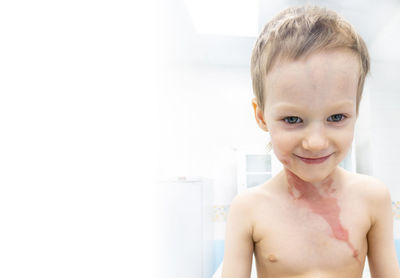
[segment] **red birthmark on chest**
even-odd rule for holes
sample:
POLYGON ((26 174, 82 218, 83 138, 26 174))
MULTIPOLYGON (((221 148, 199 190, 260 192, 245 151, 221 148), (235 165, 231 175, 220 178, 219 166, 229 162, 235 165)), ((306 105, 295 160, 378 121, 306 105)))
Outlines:
MULTIPOLYGON (((340 213, 340 209, 337 199, 331 196, 323 196, 314 185, 301 179, 288 170, 286 170, 289 186, 288 191, 295 201, 301 201, 300 203, 309 208, 312 212, 321 216, 329 225, 332 231, 334 238, 346 242, 347 244, 353 252, 353 256, 361 265, 361 262, 358 257, 359 253, 354 247, 349 240, 349 235, 348 230, 343 227, 339 219, 340 213)), ((328 179, 321 184, 321 188, 326 192, 334 192, 330 189, 333 182, 333 179, 328 179)))

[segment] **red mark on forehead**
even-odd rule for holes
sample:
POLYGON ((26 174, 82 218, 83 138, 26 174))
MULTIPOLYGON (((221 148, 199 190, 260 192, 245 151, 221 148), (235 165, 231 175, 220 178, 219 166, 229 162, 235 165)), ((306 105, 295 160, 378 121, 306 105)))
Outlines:
MULTIPOLYGON (((321 195, 316 186, 311 183, 304 181, 286 168, 285 169, 286 175, 289 186, 288 190, 290 195, 301 205, 309 208, 312 212, 321 216, 329 225, 332 231, 334 238, 346 242, 353 252, 353 256, 361 263, 358 257, 358 250, 355 249, 349 240, 348 230, 343 227, 339 219, 340 213, 340 209, 337 198, 330 196, 325 196, 321 195)), ((335 191, 331 188, 333 181, 333 179, 329 177, 321 183, 320 186, 326 194, 335 191)))

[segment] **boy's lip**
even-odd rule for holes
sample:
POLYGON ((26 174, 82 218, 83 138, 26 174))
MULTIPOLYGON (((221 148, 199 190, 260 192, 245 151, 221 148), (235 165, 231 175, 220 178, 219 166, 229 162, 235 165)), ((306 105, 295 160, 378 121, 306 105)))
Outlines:
POLYGON ((299 156, 295 155, 300 158, 303 162, 311 164, 321 163, 323 162, 333 154, 331 154, 326 156, 321 157, 311 158, 307 158, 299 156))
POLYGON ((298 157, 306 159, 311 159, 309 160, 314 159, 321 159, 326 158, 331 155, 332 154, 324 156, 318 157, 306 157, 298 156, 298 157))

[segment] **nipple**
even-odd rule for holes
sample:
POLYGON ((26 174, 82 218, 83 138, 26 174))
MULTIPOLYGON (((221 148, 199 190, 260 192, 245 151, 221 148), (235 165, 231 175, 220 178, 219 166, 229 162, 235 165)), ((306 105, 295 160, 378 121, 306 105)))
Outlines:
POLYGON ((272 254, 268 256, 268 260, 271 262, 276 262, 277 260, 277 258, 272 254))

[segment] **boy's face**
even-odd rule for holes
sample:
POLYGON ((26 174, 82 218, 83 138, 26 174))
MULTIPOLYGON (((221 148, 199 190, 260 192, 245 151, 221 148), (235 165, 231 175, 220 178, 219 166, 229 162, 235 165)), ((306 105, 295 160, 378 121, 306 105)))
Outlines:
POLYGON ((317 182, 321 181, 334 171, 336 167, 345 157, 352 143, 356 118, 356 100, 359 66, 354 54, 349 51, 341 49, 315 53, 306 58, 302 58, 296 61, 279 61, 266 76, 266 99, 264 115, 253 102, 258 123, 262 129, 270 132, 273 149, 275 154, 285 167, 302 179, 309 182, 317 182), (300 158, 319 158, 330 156, 321 163, 310 164, 300 158))

